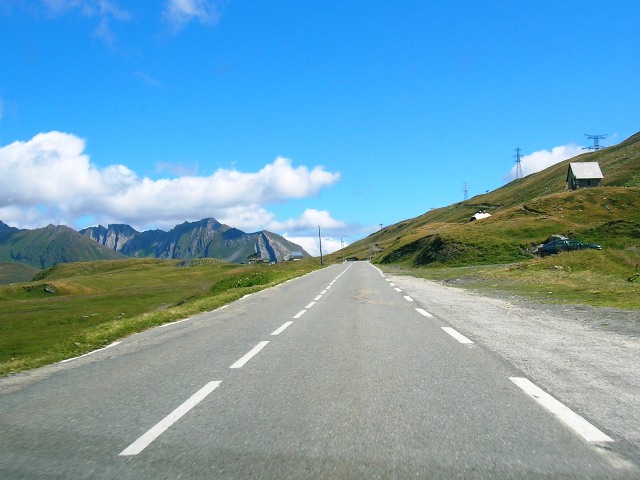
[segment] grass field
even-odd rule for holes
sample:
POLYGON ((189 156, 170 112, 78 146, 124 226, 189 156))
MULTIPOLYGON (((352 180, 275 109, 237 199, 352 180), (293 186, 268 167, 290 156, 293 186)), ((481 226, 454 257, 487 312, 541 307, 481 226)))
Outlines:
POLYGON ((149 259, 120 260, 62 264, 42 272, 31 282, 0 286, 0 375, 5 375, 70 358, 104 346, 119 338, 147 328, 202 312, 213 310, 245 295, 277 284, 320 267, 314 259, 270 265, 242 265, 223 263, 212 259, 194 260, 189 262, 149 259))
POLYGON ((445 280, 452 281, 456 284, 482 291, 502 291, 549 303, 578 304, 625 309, 640 310, 640 256, 637 251, 629 250, 605 249, 601 251, 589 250, 571 252, 509 264, 456 267, 444 267, 412 268, 393 266, 385 266, 385 270, 435 280, 445 280))

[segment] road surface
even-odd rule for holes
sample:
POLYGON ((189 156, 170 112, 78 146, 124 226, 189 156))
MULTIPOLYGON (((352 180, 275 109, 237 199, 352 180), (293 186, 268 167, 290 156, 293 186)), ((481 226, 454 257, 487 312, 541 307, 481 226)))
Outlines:
POLYGON ((393 279, 366 262, 352 262, 330 267, 245 298, 219 310, 137 334, 94 354, 0 380, 0 478, 71 478, 76 479, 125 478, 338 478, 640 478, 635 451, 618 435, 560 401, 512 361, 453 325, 446 317, 459 318, 459 305, 428 297, 428 292, 413 296, 393 279))

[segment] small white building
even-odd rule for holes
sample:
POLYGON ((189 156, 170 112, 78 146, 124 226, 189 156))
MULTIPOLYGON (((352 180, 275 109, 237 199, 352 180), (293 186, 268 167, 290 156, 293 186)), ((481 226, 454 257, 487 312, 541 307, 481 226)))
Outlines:
POLYGON ((603 175, 599 166, 598 162, 573 162, 569 164, 566 180, 568 189, 573 190, 581 188, 586 188, 602 186, 603 175))

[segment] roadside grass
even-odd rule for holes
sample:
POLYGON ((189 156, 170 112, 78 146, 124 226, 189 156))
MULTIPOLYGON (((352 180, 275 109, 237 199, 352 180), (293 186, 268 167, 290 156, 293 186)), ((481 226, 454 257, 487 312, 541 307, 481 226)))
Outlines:
POLYGON ((506 292, 513 295, 522 296, 545 303, 568 304, 578 304, 636 310, 640 310, 640 256, 637 251, 609 249, 600 251, 588 250, 571 252, 509 264, 456 267, 434 267, 410 268, 403 266, 384 266, 391 273, 406 274, 438 281, 445 281, 483 292, 506 292))
POLYGON ((215 309, 249 294, 320 268, 314 259, 270 265, 241 265, 224 263, 210 259, 196 260, 190 262, 152 259, 129 259, 122 260, 61 264, 42 272, 31 282, 0 286, 0 376, 34 368, 84 354, 130 334, 158 325, 215 309))

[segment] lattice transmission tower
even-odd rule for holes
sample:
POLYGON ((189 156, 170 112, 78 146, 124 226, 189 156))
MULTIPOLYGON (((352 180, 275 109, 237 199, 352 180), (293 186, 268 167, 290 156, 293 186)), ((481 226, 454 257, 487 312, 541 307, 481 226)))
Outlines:
POLYGON ((520 155, 521 150, 518 146, 515 150, 516 154, 514 156, 516 159, 516 179, 524 178, 521 160, 521 153, 520 155))
POLYGON ((608 134, 600 135, 594 135, 584 134, 588 139, 592 139, 594 144, 591 146, 587 147, 583 147, 583 150, 592 150, 597 151, 605 147, 600 145, 599 141, 607 137, 608 134))
POLYGON ((468 200, 468 185, 466 181, 465 180, 463 188, 464 194, 464 200, 468 200))

